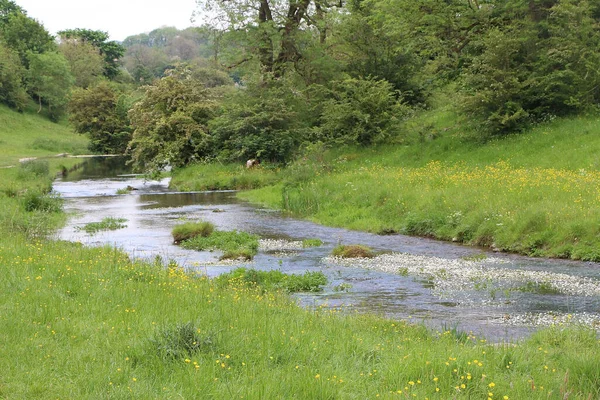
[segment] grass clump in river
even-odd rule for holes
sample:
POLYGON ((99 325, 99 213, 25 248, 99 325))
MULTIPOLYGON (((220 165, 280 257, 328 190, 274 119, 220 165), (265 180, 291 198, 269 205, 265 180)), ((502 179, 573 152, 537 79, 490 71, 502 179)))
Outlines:
POLYGON ((282 290, 287 293, 306 292, 317 292, 322 291, 322 286, 327 284, 327 279, 323 273, 319 271, 315 272, 307 272, 301 275, 297 274, 286 274, 278 270, 264 271, 252 269, 238 268, 233 271, 221 275, 214 279, 216 283, 222 285, 226 284, 228 285, 240 283, 252 287, 258 287, 265 291, 282 290))
POLYGON ((310 239, 306 239, 302 240, 302 247, 305 248, 318 247, 322 245, 323 243, 320 239, 312 238, 308 238, 310 239))
POLYGON ((223 231, 215 230, 206 237, 198 235, 186 240, 181 241, 181 246, 187 249, 200 250, 198 251, 209 250, 219 250, 224 253, 219 259, 230 259, 234 260, 238 259, 251 260, 257 254, 259 245, 258 236, 242 231, 223 231))
POLYGON ((128 225, 124 223, 128 220, 125 218, 104 217, 101 221, 88 223, 81 227, 79 229, 84 231, 89 234, 93 234, 101 231, 116 230, 124 228, 128 225))
POLYGON ((214 225, 207 221, 201 221, 199 222, 189 222, 175 226, 172 231, 172 235, 174 239, 174 243, 178 244, 183 241, 191 239, 198 236, 203 237, 207 237, 211 235, 214 231, 214 225))
POLYGON ((371 258, 375 257, 375 253, 372 249, 367 246, 353 244, 355 245, 339 245, 335 247, 332 251, 331 255, 335 257, 348 258, 371 258))

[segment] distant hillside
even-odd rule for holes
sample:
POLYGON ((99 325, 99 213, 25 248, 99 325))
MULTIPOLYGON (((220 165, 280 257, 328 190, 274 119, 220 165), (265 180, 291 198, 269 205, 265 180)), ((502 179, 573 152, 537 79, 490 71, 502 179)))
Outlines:
POLYGON ((12 165, 25 155, 29 157, 38 157, 54 155, 61 153, 82 154, 87 153, 88 140, 85 136, 73 133, 72 129, 65 124, 51 122, 46 118, 33 112, 18 113, 4 105, 0 105, 0 149, 0 167, 12 165))

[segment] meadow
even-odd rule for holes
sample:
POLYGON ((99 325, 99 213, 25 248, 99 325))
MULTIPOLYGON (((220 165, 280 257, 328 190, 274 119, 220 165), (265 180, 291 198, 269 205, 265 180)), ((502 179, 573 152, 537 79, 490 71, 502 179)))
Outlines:
POLYGON ((429 237, 526 255, 600 261, 600 229, 597 222, 600 215, 597 206, 600 195, 600 176, 598 172, 600 148, 600 123, 596 117, 554 121, 536 127, 527 133, 481 142, 460 139, 462 132, 457 128, 444 128, 450 119, 441 117, 437 131, 449 130, 438 138, 408 145, 385 146, 372 149, 344 148, 310 153, 279 173, 279 183, 252 191, 240 193, 240 197, 323 224, 384 234, 397 233, 429 237))
POLYGON ((257 286, 236 274, 214 281, 157 258, 154 262, 136 262, 114 247, 87 248, 78 243, 51 240, 52 233, 66 218, 57 199, 48 192, 58 165, 39 163, 0 170, 0 306, 0 369, 0 397, 5 399, 108 398, 129 398, 362 399, 367 398, 476 399, 591 399, 600 397, 600 344, 594 330, 558 327, 542 330, 520 343, 489 343, 483 338, 451 329, 428 330, 425 326, 390 320, 376 315, 358 315, 346 309, 302 308, 284 291, 257 286))

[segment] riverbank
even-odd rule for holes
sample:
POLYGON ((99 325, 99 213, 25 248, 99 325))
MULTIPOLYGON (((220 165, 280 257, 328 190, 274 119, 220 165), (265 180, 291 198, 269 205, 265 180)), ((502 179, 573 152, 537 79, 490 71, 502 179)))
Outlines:
MULTIPOLYGON (((437 126, 438 131, 449 130, 437 139, 408 145, 383 147, 372 149, 315 150, 283 170, 263 170, 263 188, 241 193, 239 197, 323 224, 384 234, 397 233, 427 237, 531 256, 562 258, 600 262, 600 238, 596 221, 600 218, 597 202, 600 197, 600 179, 598 154, 600 150, 600 122, 594 117, 557 121, 536 127, 529 132, 483 143, 461 140, 459 131, 437 126)), ((188 170, 176 172, 172 182, 175 187, 202 187, 201 180, 210 180, 210 174, 203 172, 204 166, 193 166, 188 170)), ((235 177, 242 173, 238 166, 230 166, 230 188, 235 188, 235 177)))
POLYGON ((354 315, 341 310, 301 309, 289 297, 277 292, 265 292, 232 282, 224 286, 171 265, 166 269, 162 263, 133 262, 121 251, 109 247, 89 248, 80 244, 47 239, 54 229, 66 219, 59 200, 48 192, 58 166, 36 161, 0 171, 0 304, 2 346, 0 350, 0 397, 8 399, 103 398, 196 398, 200 392, 206 398, 402 398, 409 397, 439 399, 496 398, 505 399, 563 397, 587 399, 600 396, 600 345, 593 330, 557 327, 540 331, 528 339, 515 344, 497 344, 451 328, 433 333, 423 326, 366 315, 354 315))

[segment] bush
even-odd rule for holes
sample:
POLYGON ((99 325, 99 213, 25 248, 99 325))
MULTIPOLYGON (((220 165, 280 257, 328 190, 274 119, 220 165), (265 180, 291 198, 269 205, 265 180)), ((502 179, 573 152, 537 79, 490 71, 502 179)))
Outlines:
POLYGON ((407 109, 398 98, 398 93, 395 93, 391 84, 385 80, 365 79, 347 79, 342 81, 334 82, 331 91, 331 98, 325 101, 321 117, 321 125, 317 130, 320 141, 350 144, 369 145, 383 142, 395 134, 396 125, 406 113, 407 109))
POLYGON ((172 231, 172 235, 174 239, 174 243, 178 244, 185 240, 191 239, 197 236, 206 237, 210 236, 214 230, 214 226, 211 222, 203 221, 201 222, 190 222, 183 224, 175 226, 172 231))

